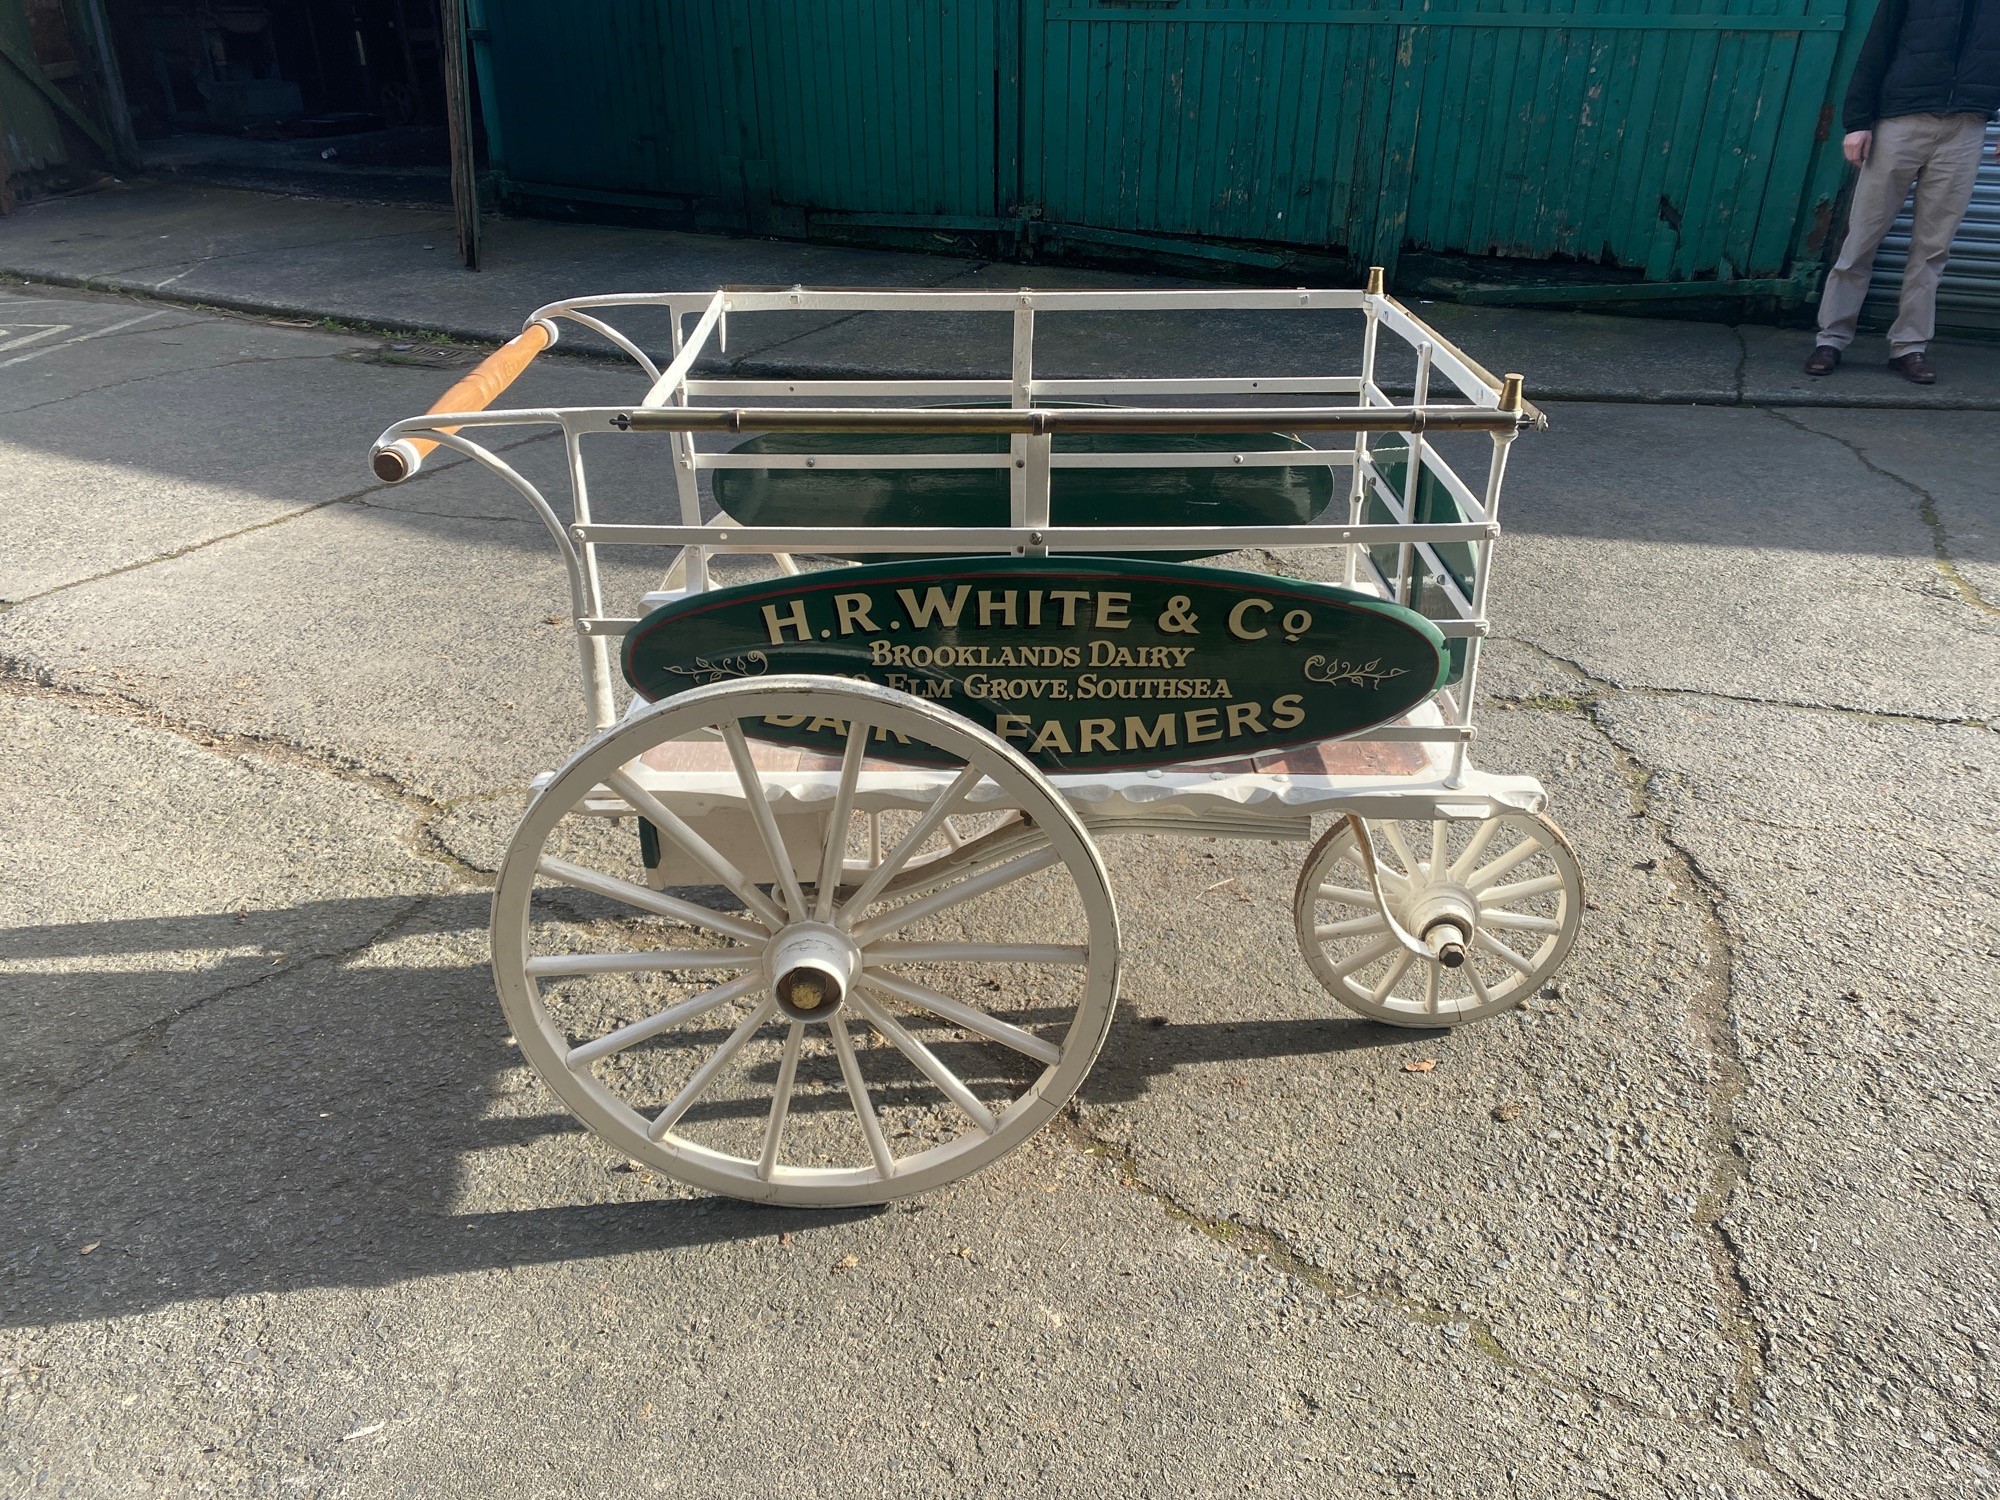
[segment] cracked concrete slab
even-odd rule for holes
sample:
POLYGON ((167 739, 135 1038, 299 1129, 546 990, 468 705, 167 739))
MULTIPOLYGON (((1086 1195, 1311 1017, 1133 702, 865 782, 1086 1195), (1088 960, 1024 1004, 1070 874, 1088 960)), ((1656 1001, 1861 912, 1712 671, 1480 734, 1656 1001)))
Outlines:
POLYGON ((1936 414, 1850 411, 1793 413, 1793 420, 1849 446, 1860 462, 1907 486, 1914 498, 1940 562, 1973 603, 2000 613, 2000 484, 1995 481, 1993 455, 2000 452, 2000 418, 1979 413, 1947 418, 1936 414))
MULTIPOLYGON (((540 524, 528 519, 504 521, 339 504, 16 608, 0 618, 0 642, 17 675, 86 692, 133 698, 190 724, 303 746, 329 762, 374 771, 437 801, 522 785, 535 773, 561 763, 583 740, 586 728, 565 577, 540 524)), ((615 597, 631 599, 658 580, 655 569, 606 569, 615 597)), ((438 489, 490 480, 465 468, 415 482, 438 489)))
POLYGON ((57 1099, 159 1044, 163 1028, 202 1005, 238 989, 261 985, 370 936, 447 882, 448 872, 410 846, 416 811, 375 790, 236 753, 229 747, 55 696, 0 694, 0 755, 11 768, 0 804, 0 846, 10 851, 0 893, 0 1019, 9 1041, 0 1062, 0 1139, 12 1144, 29 1121, 57 1099))
POLYGON ((731 1496, 775 1482, 774 1453, 818 1494, 1212 1494, 1269 1491, 1482 1494, 1784 1494, 1716 1435, 1553 1388, 1478 1351, 1464 1329, 1366 1298, 1330 1298, 1178 1221, 1056 1133, 1032 1143, 979 1181, 888 1212, 783 1214, 689 1197, 608 1163, 557 1116, 500 1038, 478 940, 457 931, 446 906, 365 947, 203 1009, 111 1088, 80 1093, 40 1127, 20 1167, 0 1182, 8 1254, 1 1286, 13 1443, 3 1473, 32 1481, 37 1453, 63 1452, 62 1483, 107 1494, 141 1481, 185 1492, 386 1494, 415 1480, 461 1494, 620 1493, 731 1496), (144 1169, 116 1184, 92 1166, 109 1151, 144 1169), (120 1320, 115 1348, 99 1344, 102 1317, 120 1320), (1162 1360, 1162 1352, 1200 1347, 1200 1361, 1162 1360))
POLYGON ((1526 435, 1513 448, 1505 522, 1512 535, 1499 579, 1509 623, 1502 628, 1615 683, 1983 721, 1994 715, 2000 624, 1968 602, 1939 568, 1931 531, 1909 486, 1866 468, 1844 445, 1775 413, 1756 411, 1565 405, 1554 413, 1550 431, 1526 435))
POLYGON ((1991 863, 2000 823, 1992 793, 2000 755, 1993 732, 1725 702, 1692 703, 1619 693, 1595 708, 1606 732, 1647 766, 1661 820, 1717 890, 1733 950, 1730 1010, 1745 1074, 1735 1113, 1747 1168, 1742 1192, 1724 1220, 1769 1343, 1753 1424, 1767 1444, 1784 1447, 1812 1487, 1830 1494, 1862 1478, 1878 1494, 1982 1489, 1992 1482, 1992 1434, 1980 1409, 1994 1370, 1993 1334, 2000 1291, 1991 1253, 1994 1220, 1993 1079, 2000 1068, 2000 888, 1991 863))
POLYGON ((1559 1386, 1684 1420, 1727 1418, 1740 1357, 1711 1275, 1711 1249, 1694 1219, 1713 1153, 1706 1102, 1713 1068, 1689 1012, 1714 960, 1696 895, 1657 867, 1665 850, 1627 806, 1624 768, 1588 727, 1534 714, 1500 714, 1489 727, 1483 762, 1540 776, 1593 881, 1583 933, 1552 997, 1493 1022, 1450 1033, 1410 1032, 1359 1020, 1333 1005, 1298 957, 1288 912, 1302 852, 1298 847, 1128 840, 1110 845, 1116 890, 1158 893, 1124 908, 1129 957, 1121 1025, 1085 1088, 1084 1128, 1128 1154, 1139 1177, 1204 1219, 1258 1226, 1339 1285, 1480 1328, 1493 1354, 1559 1386))

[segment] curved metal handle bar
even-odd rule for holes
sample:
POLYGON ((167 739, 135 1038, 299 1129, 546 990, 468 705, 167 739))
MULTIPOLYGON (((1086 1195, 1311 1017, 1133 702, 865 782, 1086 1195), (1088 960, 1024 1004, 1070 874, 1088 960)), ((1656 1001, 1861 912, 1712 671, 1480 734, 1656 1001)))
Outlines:
POLYGON ((549 314, 549 318, 564 317, 599 334, 631 357, 647 374, 649 381, 657 382, 661 374, 653 360, 631 339, 603 320, 572 309, 560 309, 549 314))
POLYGON ((489 450, 452 432, 438 431, 436 445, 453 449, 474 460, 509 483, 533 508, 560 549, 569 579, 573 618, 584 619, 590 614, 589 596, 582 559, 563 524, 536 486, 503 460, 489 450))

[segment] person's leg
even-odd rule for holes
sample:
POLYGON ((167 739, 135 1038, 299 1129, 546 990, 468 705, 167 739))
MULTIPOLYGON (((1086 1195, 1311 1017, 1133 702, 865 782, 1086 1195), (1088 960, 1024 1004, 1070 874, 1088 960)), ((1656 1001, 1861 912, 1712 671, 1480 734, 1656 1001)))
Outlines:
POLYGON ((1902 283, 1898 314, 1889 331, 1891 358, 1925 350, 1934 333, 1936 290, 1949 257, 1952 241, 1972 199, 1985 132, 1984 118, 1969 114, 1946 117, 1935 135, 1935 144, 1917 179, 1910 248, 1902 283))
POLYGON ((1837 260, 1827 276, 1820 306, 1818 344, 1844 350, 1852 342, 1879 244, 1902 209, 1922 164, 1930 136, 1923 122, 1934 122, 1935 116, 1911 116, 1877 121, 1869 157, 1860 169, 1849 208, 1847 233, 1837 260))

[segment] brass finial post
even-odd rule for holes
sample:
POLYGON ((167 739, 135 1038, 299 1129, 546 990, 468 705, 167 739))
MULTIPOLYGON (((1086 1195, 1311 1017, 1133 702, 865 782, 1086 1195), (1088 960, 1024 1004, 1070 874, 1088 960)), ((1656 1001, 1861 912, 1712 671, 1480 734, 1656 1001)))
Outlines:
POLYGON ((1519 414, 1524 407, 1523 376, 1517 373, 1510 373, 1503 376, 1503 385, 1499 403, 1500 410, 1519 414))
POLYGON ((1381 266, 1370 266, 1368 274, 1366 290, 1369 295, 1380 296, 1384 294, 1385 288, 1384 271, 1381 266))

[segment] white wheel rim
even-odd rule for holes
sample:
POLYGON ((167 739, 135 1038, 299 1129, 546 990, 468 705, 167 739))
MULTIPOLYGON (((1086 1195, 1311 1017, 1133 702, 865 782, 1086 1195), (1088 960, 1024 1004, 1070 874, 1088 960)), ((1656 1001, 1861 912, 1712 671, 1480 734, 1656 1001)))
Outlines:
POLYGON ((1534 993, 1559 968, 1576 936, 1582 909, 1582 872, 1557 825, 1536 813, 1508 812, 1476 823, 1450 821, 1368 821, 1385 895, 1405 928, 1419 932, 1425 915, 1447 910, 1473 914, 1466 959, 1457 969, 1409 953, 1396 942, 1377 905, 1351 829, 1339 822, 1321 838, 1306 862, 1295 897, 1295 917, 1302 953, 1329 994, 1363 1015, 1400 1026, 1454 1026, 1510 1009, 1534 993))
MULTIPOLYGON (((930 1190, 984 1167, 1038 1129, 1077 1091, 1110 1028, 1118 984, 1118 924, 1105 870, 1081 821, 1029 762, 984 730, 927 702, 868 684, 820 677, 717 684, 674 697, 588 743, 534 798, 510 846, 496 885, 492 923, 495 978, 506 1016, 528 1062, 584 1122, 625 1155, 698 1187, 745 1199, 799 1205, 866 1204, 930 1190), (625 774, 647 750, 721 726, 739 782, 749 775, 763 799, 770 776, 750 768, 737 726, 766 714, 808 714, 929 743, 957 758, 938 783, 1028 818, 981 857, 933 807, 910 812, 897 838, 931 824, 906 873, 896 867, 897 841, 855 806, 862 760, 851 752, 834 781, 829 813, 850 833, 817 861, 831 896, 810 874, 759 889, 712 846, 706 859, 683 838, 702 839, 697 815, 664 832, 738 892, 739 908, 723 913, 638 884, 638 838, 626 820, 627 867, 617 868, 617 840, 582 808, 592 789, 616 788, 663 830, 679 815, 625 774), (833 1018, 799 1018, 780 1009, 766 960, 777 931, 799 932, 802 921, 842 930, 859 952, 833 1018), (845 1092, 852 1161, 833 1165, 788 1159, 808 1096, 820 1121, 830 1088, 805 1094, 808 1071, 845 1092), (985 895, 1033 878, 1051 886, 1050 899, 1017 904, 1075 939, 1063 942, 997 941, 972 929, 995 918, 985 895), (737 1121, 734 1150, 701 1139, 701 1113, 726 1077, 738 1096, 756 1093, 754 1056, 768 1059, 771 1078, 752 1140, 737 1121), (572 1037, 571 987, 649 988, 651 1010, 595 1034, 572 1037), (898 1069, 931 1095, 928 1104, 895 1103, 896 1121, 937 1120, 945 1138, 901 1152, 883 1122, 887 1068, 898 1069), (584 863, 550 854, 552 843, 583 833, 603 843, 605 857, 584 863), (608 898, 624 921, 583 921, 553 908, 608 898), (631 1058, 690 1069, 669 1097, 631 1058), (976 981, 999 991, 970 1000, 958 992, 976 981), (707 971, 685 996, 660 991, 707 971), (1037 1020, 1018 1025, 1032 984, 1037 1020), (860 864, 844 856, 855 839, 870 853, 860 864), (548 951, 555 935, 583 951, 548 951), (1053 1009, 1039 1002, 1045 987, 1060 996, 1053 1009)), ((765 802, 744 798, 765 851, 777 840, 765 802)))

